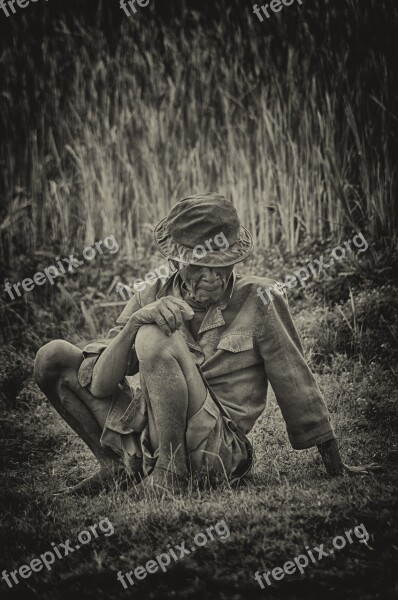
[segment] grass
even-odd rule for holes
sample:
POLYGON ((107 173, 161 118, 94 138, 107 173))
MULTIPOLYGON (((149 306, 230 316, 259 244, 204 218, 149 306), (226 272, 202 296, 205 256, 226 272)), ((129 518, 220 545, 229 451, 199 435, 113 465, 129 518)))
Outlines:
POLYGON ((224 489, 172 502, 135 504, 125 492, 103 495, 93 500, 53 499, 52 490, 94 470, 94 462, 84 447, 49 410, 47 405, 36 392, 36 410, 9 412, 9 436, 5 454, 7 477, 2 484, 3 528, 5 554, 4 569, 16 568, 50 548, 50 543, 76 539, 78 532, 107 516, 115 527, 114 537, 102 538, 62 561, 57 561, 52 571, 35 574, 27 583, 18 585, 18 597, 69 598, 77 594, 81 597, 101 597, 174 598, 244 598, 248 595, 301 598, 316 596, 354 598, 386 598, 393 590, 393 562, 396 551, 396 466, 392 449, 397 453, 397 436, 380 414, 369 422, 358 409, 357 396, 367 396, 365 366, 356 365, 355 376, 345 373, 346 390, 342 391, 339 370, 321 378, 346 459, 350 464, 371 461, 375 458, 384 463, 387 472, 381 475, 331 481, 325 477, 315 450, 295 452, 289 448, 281 417, 274 402, 252 435, 258 455, 256 468, 246 487, 236 492, 224 489), (168 543, 178 544, 222 519, 227 523, 232 535, 225 541, 215 541, 178 563, 165 574, 151 576, 126 593, 116 579, 117 570, 129 571, 165 550, 168 543), (367 546, 357 543, 310 567, 303 577, 292 576, 263 593, 253 579, 254 572, 272 569, 303 552, 305 545, 331 544, 331 539, 362 522, 371 536, 367 546), (22 438, 21 454, 17 464, 8 461, 16 456, 10 442, 22 438), (388 438, 389 447, 382 443, 388 438))
MULTIPOLYGON (((31 325, 40 341, 28 341, 20 363, 21 352, 6 346, 1 355, 2 365, 0 428, 3 447, 0 490, 2 550, 1 568, 9 572, 65 540, 76 540, 78 533, 107 516, 115 527, 115 535, 100 538, 54 564, 52 571, 39 572, 9 591, 2 581, 2 597, 54 599, 85 598, 200 598, 215 600, 254 598, 349 598, 368 599, 393 597, 397 546, 397 491, 398 423, 396 376, 388 364, 394 365, 394 349, 388 345, 375 356, 376 344, 386 341, 384 332, 374 327, 375 316, 370 311, 352 349, 353 338, 343 316, 336 311, 334 302, 322 300, 324 290, 319 282, 319 287, 300 291, 290 302, 308 354, 332 415, 343 456, 348 464, 381 463, 385 472, 376 475, 332 480, 325 475, 317 450, 292 451, 280 412, 271 391, 268 408, 251 433, 257 456, 255 468, 245 487, 233 492, 226 486, 206 492, 194 491, 186 498, 160 502, 134 502, 128 492, 110 492, 90 500, 54 497, 51 492, 94 472, 96 465, 93 456, 50 407, 31 380, 23 381, 30 372, 34 348, 56 334, 37 323, 31 325), (194 535, 224 519, 232 535, 223 541, 215 540, 173 565, 166 573, 154 574, 125 591, 115 577, 118 571, 128 572, 184 540, 189 548, 194 535), (262 591, 254 578, 255 571, 266 572, 305 552, 305 545, 330 547, 332 539, 362 522, 370 536, 367 546, 356 542, 309 567, 302 576, 295 574, 262 591), (337 333, 323 350, 328 330, 337 333), (322 318, 333 319, 333 328, 326 329, 322 318)), ((89 336, 89 330, 82 331, 73 308, 66 309, 63 322, 53 318, 53 309, 34 305, 48 316, 41 321, 64 329, 64 336, 76 343, 89 336)), ((88 288, 96 274, 93 266, 87 275, 82 270, 66 285, 76 300, 84 291, 83 280, 89 276, 88 288)), ((123 271, 125 262, 109 263, 103 256, 101 289, 105 291, 114 275, 123 271)), ((375 288, 372 282, 372 293, 383 299, 393 317, 396 309, 396 289, 375 288)), ((281 262, 268 255, 268 274, 277 277, 281 262)), ((115 321, 112 308, 96 325, 105 329, 115 321)), ((261 274, 262 257, 255 257, 245 268, 261 274)), ((363 280, 354 297, 359 299, 371 285, 363 280)), ((282 264, 291 271, 287 255, 282 264)), ((385 306, 379 299, 379 304, 370 303, 369 307, 385 306)), ((55 307, 63 297, 55 295, 55 307)), ((357 312, 357 324, 362 323, 357 312)))

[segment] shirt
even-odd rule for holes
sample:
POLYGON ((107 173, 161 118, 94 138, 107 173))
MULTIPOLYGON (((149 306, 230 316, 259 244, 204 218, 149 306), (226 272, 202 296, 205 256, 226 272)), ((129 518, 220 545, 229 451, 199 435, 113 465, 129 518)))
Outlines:
MULTIPOLYGON (((219 303, 209 306, 195 340, 185 320, 180 331, 196 364, 200 365, 202 372, 219 400, 236 424, 247 434, 265 409, 268 383, 270 383, 283 416, 292 448, 304 449, 324 442, 335 437, 327 407, 313 374, 305 360, 300 339, 291 317, 286 298, 278 294, 266 305, 258 295, 259 288, 264 290, 274 286, 276 281, 266 278, 233 273, 225 293, 219 303)), ((153 285, 149 285, 141 292, 137 292, 127 303, 117 321, 118 326, 110 331, 106 340, 90 343, 83 350, 86 361, 79 374, 81 385, 87 385, 91 380, 92 370, 99 354, 105 349, 110 340, 118 334, 134 312, 149 303, 168 295, 182 298, 181 289, 182 281, 178 271, 165 282, 158 279, 153 285)), ((136 373, 139 367, 133 346, 127 375, 136 373)), ((118 411, 113 410, 113 419, 118 411)), ((127 408, 124 403, 121 412, 127 408)))

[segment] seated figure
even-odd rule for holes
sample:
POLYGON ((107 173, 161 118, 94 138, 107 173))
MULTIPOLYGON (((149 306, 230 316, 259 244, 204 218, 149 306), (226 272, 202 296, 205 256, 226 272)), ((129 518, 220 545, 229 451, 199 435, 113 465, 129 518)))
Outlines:
POLYGON ((268 278, 235 274, 234 265, 247 258, 253 247, 251 234, 241 225, 233 204, 217 193, 192 195, 178 202, 154 230, 156 245, 174 267, 170 278, 153 281, 131 297, 106 339, 88 344, 83 351, 64 340, 53 341, 40 348, 35 361, 35 381, 61 416, 87 444, 99 461, 99 471, 66 490, 73 493, 95 493, 112 485, 114 481, 136 482, 132 488, 137 497, 150 493, 180 493, 186 490, 191 476, 227 479, 231 483, 238 483, 252 468, 253 450, 247 435, 265 409, 268 383, 272 386, 285 422, 290 442, 295 449, 318 447, 329 475, 366 471, 361 467, 347 467, 341 460, 328 410, 315 379, 307 363, 283 293, 276 294, 272 301, 266 302, 261 291, 276 284, 268 278))

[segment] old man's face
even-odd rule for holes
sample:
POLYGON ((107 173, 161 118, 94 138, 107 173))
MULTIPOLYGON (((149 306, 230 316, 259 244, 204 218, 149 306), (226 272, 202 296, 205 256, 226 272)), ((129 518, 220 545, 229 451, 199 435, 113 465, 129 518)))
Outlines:
POLYGON ((233 270, 233 266, 221 267, 207 267, 190 265, 181 269, 180 274, 192 300, 206 306, 218 302, 221 298, 227 286, 228 282, 233 270))

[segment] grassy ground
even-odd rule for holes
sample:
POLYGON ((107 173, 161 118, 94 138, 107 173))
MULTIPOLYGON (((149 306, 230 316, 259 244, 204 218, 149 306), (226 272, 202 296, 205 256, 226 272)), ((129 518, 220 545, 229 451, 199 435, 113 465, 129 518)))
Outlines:
MULTIPOLYGON (((327 281, 290 298, 294 316, 331 412, 344 457, 349 465, 377 461, 385 467, 382 474, 331 480, 324 473, 317 450, 293 451, 290 447, 280 412, 271 393, 267 410, 251 434, 257 454, 256 466, 246 485, 235 492, 225 487, 208 492, 194 492, 184 500, 133 503, 128 492, 104 493, 92 500, 54 497, 51 492, 94 471, 96 463, 82 442, 65 426, 30 379, 23 383, 24 375, 29 374, 36 340, 26 346, 21 364, 13 347, 2 348, 2 397, 0 421, 2 445, 1 515, 2 555, 1 568, 9 572, 69 538, 74 541, 80 531, 108 516, 114 527, 114 535, 100 538, 54 564, 52 570, 36 573, 10 591, 2 580, 0 597, 53 599, 80 598, 195 598, 216 599, 337 597, 362 599, 389 598, 396 594, 397 524, 398 424, 397 395, 393 348, 396 304, 389 301, 390 293, 395 299, 397 287, 369 287, 369 281, 353 292, 356 300, 363 293, 374 299, 376 292, 385 300, 389 310, 383 312, 383 301, 377 305, 379 320, 364 319, 358 301, 355 315, 360 334, 356 346, 345 320, 325 297, 327 281), (179 544, 223 519, 231 532, 226 540, 214 540, 173 565, 166 573, 154 574, 125 591, 115 577, 118 571, 128 571, 167 550, 167 544, 179 544), (308 567, 303 575, 290 575, 262 591, 253 575, 272 569, 322 543, 330 547, 333 538, 363 522, 370 537, 366 545, 354 538, 354 543, 308 567), (375 354, 384 317, 393 337, 382 335, 387 357, 375 354), (333 319, 334 340, 325 337, 324 318, 333 319), (374 346, 365 345, 368 338, 374 339, 374 346), (344 339, 347 352, 339 351, 344 339)), ((90 337, 88 330, 73 333, 72 321, 76 323, 72 307, 57 328, 76 341, 90 337)), ((49 338, 59 331, 43 318, 38 338, 49 338)), ((114 318, 111 310, 96 325, 106 327, 114 318)), ((264 258, 257 257, 247 268, 258 272, 264 258)), ((349 299, 340 307, 350 324, 349 299)), ((268 256, 277 278, 279 262, 268 256)), ((78 294, 78 283, 69 282, 71 293, 78 294)), ((64 298, 57 290, 54 306, 64 298)))

